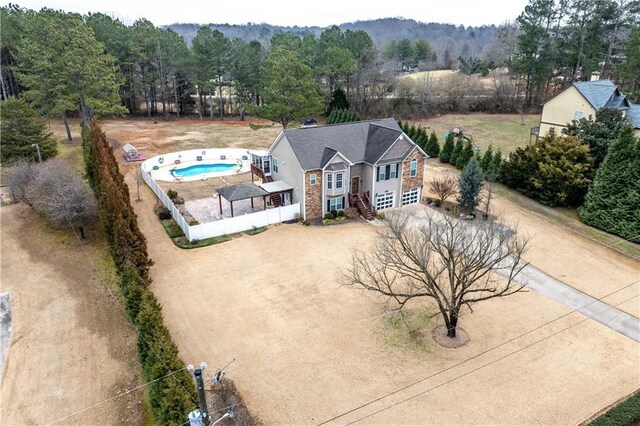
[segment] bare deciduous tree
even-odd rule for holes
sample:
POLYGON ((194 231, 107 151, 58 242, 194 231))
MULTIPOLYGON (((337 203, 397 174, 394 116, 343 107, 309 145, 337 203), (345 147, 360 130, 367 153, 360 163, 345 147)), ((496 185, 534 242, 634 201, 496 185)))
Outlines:
POLYGON ((53 159, 41 164, 29 166, 21 165, 9 174, 13 176, 10 185, 17 200, 23 201, 32 206, 36 211, 49 219, 56 227, 78 229, 83 239, 85 238, 84 227, 91 225, 97 219, 97 205, 93 193, 87 184, 78 175, 72 164, 60 159, 53 159))
POLYGON ((442 204, 449 196, 454 195, 457 191, 457 182, 454 178, 447 176, 434 180, 430 182, 430 189, 437 194, 440 200, 442 204))
POLYGON ((23 202, 30 205, 32 205, 28 197, 28 190, 34 178, 36 166, 32 161, 24 159, 16 162, 13 166, 8 169, 5 184, 10 188, 12 199, 17 202, 23 202))
POLYGON ((459 316, 465 306, 472 312, 472 305, 485 300, 511 295, 523 289, 513 280, 527 264, 522 258, 528 243, 526 239, 517 237, 515 232, 495 222, 466 222, 447 216, 429 216, 425 219, 416 219, 401 213, 393 213, 380 233, 374 246, 366 251, 356 250, 353 255, 352 266, 344 274, 345 284, 369 290, 386 296, 395 309, 402 310, 408 302, 414 299, 430 299, 436 306, 446 325, 448 337, 455 338, 459 316))
POLYGON ((129 173, 132 177, 136 185, 136 194, 137 196, 136 201, 141 201, 140 192, 140 186, 144 181, 141 168, 140 167, 136 167, 135 169, 129 172, 129 173))

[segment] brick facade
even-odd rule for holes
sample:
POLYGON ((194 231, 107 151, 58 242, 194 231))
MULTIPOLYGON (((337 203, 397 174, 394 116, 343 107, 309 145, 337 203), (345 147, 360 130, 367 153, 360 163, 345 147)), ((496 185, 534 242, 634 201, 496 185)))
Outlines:
MULTIPOLYGON (((423 187, 425 159, 422 154, 416 147, 412 151, 407 157, 403 163, 402 170, 402 187, 401 189, 403 192, 410 189, 419 188, 423 187), (417 159, 417 171, 416 176, 412 177, 410 175, 410 165, 413 158, 417 159)), ((401 193, 399 197, 403 197, 401 193)))
POLYGON ((322 170, 317 170, 307 171, 304 176, 305 206, 305 215, 307 220, 314 219, 318 219, 322 217, 322 170), (316 174, 316 185, 310 185, 310 174, 316 174))

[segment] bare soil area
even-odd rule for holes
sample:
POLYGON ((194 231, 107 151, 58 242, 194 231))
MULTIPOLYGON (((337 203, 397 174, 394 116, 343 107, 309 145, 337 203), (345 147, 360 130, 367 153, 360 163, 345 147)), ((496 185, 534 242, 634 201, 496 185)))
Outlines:
MULTIPOLYGON (((174 246, 151 211, 156 198, 148 188, 142 187, 142 201, 134 204, 154 262, 152 288, 164 307, 165 320, 187 363, 205 362, 218 368, 237 358, 227 369, 251 410, 267 424, 315 424, 332 419, 337 425, 359 420, 368 424, 575 424, 640 387, 639 344, 536 293, 528 292, 476 305, 473 313, 464 315, 459 322, 471 339, 467 345, 454 349, 442 348, 431 339, 431 330, 443 323, 437 319, 423 321, 424 333, 415 333, 416 339, 391 324, 394 319, 384 313, 382 298, 341 285, 340 274, 349 264, 352 249, 366 247, 374 239, 376 227, 369 224, 349 224, 328 227, 280 225, 254 236, 245 235, 222 244, 184 251, 174 246)), ((595 242, 498 193, 494 208, 517 220, 532 239, 527 259, 540 269, 598 298, 639 279, 639 262, 595 242)), ((184 126, 179 125, 172 136, 170 123, 164 126, 127 120, 104 123, 108 135, 123 142, 150 141, 145 155, 185 142, 168 139, 173 136, 190 137, 202 145, 210 140, 200 134, 181 134, 184 126)), ((210 127, 212 134, 229 136, 219 146, 249 143, 256 147, 269 146, 279 129, 258 130, 215 122, 199 124, 197 132, 210 127)), ((629 300, 619 307, 633 313, 640 292, 640 283, 603 300, 613 305, 629 300)), ((455 173, 432 159, 427 166, 427 181, 440 173, 455 173)))
MULTIPOLYGON (((173 245, 150 212, 155 201, 152 193, 145 188, 142 202, 135 205, 154 260, 152 288, 162 302, 167 324, 187 363, 204 361, 219 368, 235 356, 236 360, 226 371, 234 380, 251 411, 269 424, 309 424, 321 422, 425 378, 433 377, 335 420, 341 425, 383 409, 364 423, 393 424, 452 424, 479 423, 502 424, 544 424, 577 423, 640 386, 640 375, 635 368, 640 360, 637 343, 602 326, 575 313, 544 326, 570 310, 531 291, 478 305, 459 322, 470 336, 470 343, 458 349, 443 349, 429 337, 418 342, 392 329, 384 312, 382 298, 340 285, 340 271, 348 266, 352 248, 368 246, 375 234, 375 227, 366 223, 327 227, 280 225, 256 236, 244 236, 222 244, 189 251, 180 250, 173 245), (425 394, 395 407, 390 406, 421 392, 425 394), (485 354, 479 354, 510 340, 515 340, 485 354), (541 326, 524 337, 516 336, 541 326), (473 360, 455 366, 473 356, 473 360)), ((436 319, 425 324, 426 337, 440 322, 436 319)))
MULTIPOLYGON (((12 309, 12 335, 1 388, 0 423, 4 425, 30 425, 49 424, 140 384, 135 348, 136 335, 121 311, 98 278, 100 272, 94 268, 91 261, 109 255, 104 244, 96 241, 79 246, 72 233, 49 230, 41 219, 27 206, 21 204, 1 207, 1 288, 10 294, 12 309)), ((91 424, 138 425, 143 423, 141 396, 139 390, 64 420, 58 424, 86 425, 91 424)))

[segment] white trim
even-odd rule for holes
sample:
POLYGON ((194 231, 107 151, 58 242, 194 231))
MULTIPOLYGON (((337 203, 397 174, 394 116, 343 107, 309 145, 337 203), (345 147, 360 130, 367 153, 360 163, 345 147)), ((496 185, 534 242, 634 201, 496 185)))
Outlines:
POLYGON ((340 155, 339 156, 343 159, 345 160, 345 161, 348 165, 350 167, 354 165, 351 161, 338 151, 336 151, 336 154, 326 163, 324 167, 322 167, 322 170, 325 170, 327 166, 331 165, 336 156, 340 155))
POLYGON ((396 191, 387 192, 376 194, 375 199, 373 202, 375 206, 375 210, 383 210, 396 207, 396 195, 395 197, 396 191), (378 203, 380 197, 382 203, 378 203), (382 207, 379 207, 379 204, 382 204, 382 207))
MULTIPOLYGON (((273 150, 282 139, 283 135, 284 137, 284 132, 282 129, 274 141, 271 145, 267 150, 268 155, 272 155, 271 154, 273 150)), ((295 150, 294 152, 294 157, 295 155, 295 150)))

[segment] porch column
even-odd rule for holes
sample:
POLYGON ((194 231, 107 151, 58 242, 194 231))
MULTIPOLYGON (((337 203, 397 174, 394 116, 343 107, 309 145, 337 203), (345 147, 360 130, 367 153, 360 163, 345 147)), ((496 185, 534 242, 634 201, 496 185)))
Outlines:
POLYGON ((233 202, 232 200, 230 203, 231 212, 231 216, 232 218, 234 217, 233 202))
POLYGON ((218 195, 219 201, 220 215, 222 215, 222 197, 219 193, 218 195))

